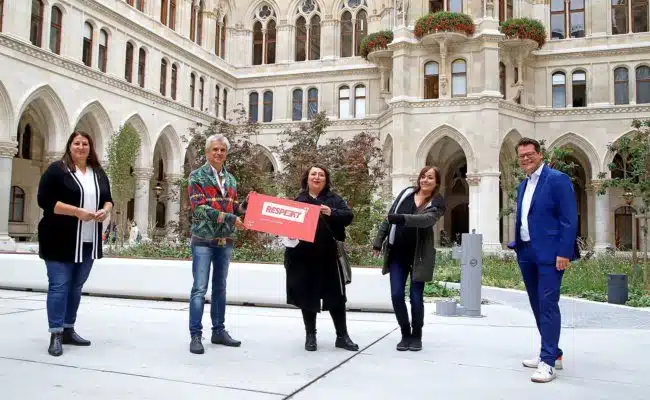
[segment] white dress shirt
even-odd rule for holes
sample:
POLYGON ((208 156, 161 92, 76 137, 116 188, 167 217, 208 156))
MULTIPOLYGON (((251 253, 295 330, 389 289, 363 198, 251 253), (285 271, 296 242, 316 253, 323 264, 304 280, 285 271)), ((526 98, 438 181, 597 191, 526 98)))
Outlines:
POLYGON ((221 192, 221 194, 224 198, 226 196, 225 192, 224 183, 224 179, 223 166, 219 172, 210 164, 211 167, 217 181, 217 183, 221 192))
POLYGON ((521 218, 520 237, 522 241, 530 241, 530 236, 528 224, 528 215, 533 196, 535 190, 545 163, 542 163, 539 168, 535 171, 527 178, 528 182, 523 195, 521 207, 521 218))
MULTIPOLYGON (((84 196, 82 209, 86 210, 92 213, 97 212, 97 196, 98 196, 95 184, 94 170, 90 167, 86 167, 86 173, 81 172, 80 168, 76 168, 75 175, 81 184, 83 189, 84 196)), ((94 240, 96 232, 97 224, 95 220, 82 222, 81 233, 83 243, 92 243, 94 240)))

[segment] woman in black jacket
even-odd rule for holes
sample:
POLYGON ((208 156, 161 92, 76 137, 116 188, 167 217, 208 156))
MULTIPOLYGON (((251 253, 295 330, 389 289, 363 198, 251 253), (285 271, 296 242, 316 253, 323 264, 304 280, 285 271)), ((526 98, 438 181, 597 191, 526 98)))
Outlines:
POLYGON ((329 310, 336 330, 336 347, 356 352, 359 348, 350 338, 347 331, 346 316, 346 289, 342 273, 337 262, 337 247, 336 240, 345 241, 345 228, 353 221, 353 213, 342 198, 330 190, 331 183, 329 173, 325 167, 315 165, 306 170, 302 178, 302 191, 295 200, 319 206, 321 210, 314 243, 301 241, 294 247, 288 247, 285 252, 287 303, 299 307, 302 311, 306 334, 305 348, 308 352, 317 350, 316 331, 316 315, 321 310, 329 310))
POLYGON ((436 254, 434 235, 434 225, 444 213, 446 208, 443 197, 439 194, 440 172, 437 167, 426 166, 420 172, 415 186, 406 188, 395 199, 387 217, 380 226, 373 245, 376 256, 383 250, 384 258, 383 274, 390 274, 391 297, 396 318, 401 329, 402 337, 397 346, 398 351, 418 351, 422 349, 422 332, 424 317, 424 285, 433 279, 436 254), (412 323, 409 323, 409 317, 405 301, 405 286, 410 274, 410 296, 412 323))
POLYGON ((111 211, 113 206, 108 179, 98 160, 91 137, 86 132, 76 131, 69 138, 62 159, 51 164, 40 179, 37 197, 38 203, 43 210, 43 216, 38 226, 39 248, 39 256, 45 261, 48 278, 47 311, 50 336, 49 354, 59 356, 63 353, 62 344, 89 346, 91 342, 84 339, 75 332, 74 327, 83 287, 90 273, 94 260, 102 257, 102 224, 111 211))

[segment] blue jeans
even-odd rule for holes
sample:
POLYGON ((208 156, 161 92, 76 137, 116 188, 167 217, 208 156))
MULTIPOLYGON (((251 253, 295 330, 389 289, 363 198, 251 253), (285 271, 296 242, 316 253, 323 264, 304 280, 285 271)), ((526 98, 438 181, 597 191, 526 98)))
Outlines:
POLYGON ((562 355, 562 350, 558 347, 561 328, 561 317, 559 305, 560 289, 564 271, 557 271, 555 264, 538 264, 533 247, 529 244, 525 244, 518 249, 518 262, 529 298, 530 303, 541 338, 541 346, 540 359, 549 365, 554 366, 557 358, 562 355))
POLYGON ((214 247, 200 246, 192 245, 192 260, 193 285, 190 296, 190 306, 189 329, 192 336, 202 334, 202 320, 205 300, 210 274, 210 265, 213 264, 212 293, 210 313, 212 321, 212 328, 216 333, 220 334, 225 330, 226 286, 229 265, 232 253, 232 245, 228 245, 223 247, 214 247))
POLYGON ((389 268, 392 304, 399 326, 405 328, 410 326, 408 313, 405 301, 405 289, 408 276, 411 275, 410 288, 410 297, 413 333, 420 334, 423 326, 424 312, 424 304, 423 300, 425 283, 421 282, 413 281, 412 277, 411 268, 402 265, 398 263, 391 263, 389 268))
POLYGON ((48 278, 48 290, 46 304, 49 328, 49 332, 54 333, 62 332, 66 328, 74 327, 81 298, 83 286, 88 278, 94 261, 91 256, 92 254, 92 243, 83 243, 83 262, 80 263, 45 260, 48 278))

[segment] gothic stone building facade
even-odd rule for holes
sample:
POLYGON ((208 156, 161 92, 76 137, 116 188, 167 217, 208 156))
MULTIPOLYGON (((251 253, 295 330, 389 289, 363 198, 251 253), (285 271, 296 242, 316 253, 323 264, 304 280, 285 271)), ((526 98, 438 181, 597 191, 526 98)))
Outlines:
POLYGON ((5 249, 32 237, 41 212, 35 199, 39 178, 48 163, 61 156, 67 136, 76 128, 91 133, 103 159, 108 138, 122 125, 131 125, 141 138, 141 147, 134 171, 136 183, 127 213, 142 228, 154 220, 159 226, 178 218, 179 202, 165 198, 164 188, 182 174, 186 147, 181 138, 193 125, 227 117, 233 108, 243 104, 252 119, 260 121, 262 133, 257 140, 269 169, 282 168, 270 149, 283 129, 310 118, 316 111, 325 111, 334 121, 327 134, 348 136, 368 129, 380 136, 390 173, 393 194, 412 182, 419 169, 427 163, 441 167, 448 210, 438 228, 451 236, 474 229, 483 235, 486 248, 499 248, 513 237, 513 217, 498 218, 505 197, 500 184, 505 166, 515 159, 514 145, 522 135, 546 140, 549 147, 570 147, 572 160, 578 165, 575 184, 580 216, 580 236, 593 238, 599 247, 614 245, 624 248, 632 246, 631 214, 636 204, 627 204, 619 192, 597 195, 598 175, 613 161, 624 162, 619 155, 609 153, 606 145, 629 133, 632 120, 650 115, 650 56, 649 9, 647 0, 586 1, 580 0, 53 0, 0 0, 0 241, 5 249), (436 10, 460 11, 471 16, 477 28, 473 36, 437 35, 416 39, 412 30, 417 17, 436 10), (529 16, 545 24, 548 41, 539 51, 522 42, 506 40, 498 29, 500 20, 529 16), (359 43, 366 34, 385 29, 394 31, 395 39, 386 50, 372 54, 368 61, 359 56, 359 43), (161 198, 154 188, 163 188, 161 198))

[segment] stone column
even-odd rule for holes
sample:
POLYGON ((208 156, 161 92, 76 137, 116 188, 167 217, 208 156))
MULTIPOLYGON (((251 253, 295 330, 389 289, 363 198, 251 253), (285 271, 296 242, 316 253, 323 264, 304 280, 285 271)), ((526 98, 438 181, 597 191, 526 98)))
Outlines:
POLYGON ((276 63, 288 63, 294 61, 293 50, 295 46, 295 39, 292 34, 293 34, 293 29, 292 25, 289 25, 286 21, 281 21, 281 24, 277 26, 277 43, 286 43, 282 46, 276 46, 276 63))
POLYGON ((148 235, 149 220, 150 194, 151 179, 153 176, 153 168, 135 168, 135 193, 134 218, 143 239, 146 239, 148 235))
POLYGON ((603 250, 610 246, 611 246, 610 239, 610 196, 609 191, 602 195, 598 193, 602 184, 600 181, 592 181, 595 193, 595 246, 596 250, 603 250))
POLYGON ((17 151, 17 142, 0 142, 0 250, 11 251, 15 251, 15 243, 8 233, 8 225, 10 201, 10 193, 12 178, 12 166, 13 158, 17 151))
POLYGON ((339 56, 340 50, 339 20, 331 19, 331 15, 325 18, 321 23, 321 60, 330 60, 339 56), (331 40, 327 40, 326 38, 331 38, 331 40))
POLYGON ((472 174, 467 174, 466 180, 469 186, 469 202, 468 206, 469 212, 469 233, 476 229, 476 233, 480 233, 480 223, 479 219, 480 211, 480 190, 479 186, 481 181, 481 176, 472 174))
POLYGON ((167 226, 171 223, 178 224, 180 211, 181 197, 185 194, 180 191, 178 183, 183 177, 181 174, 166 174, 165 179, 165 183, 167 195, 166 214, 165 218, 167 226))
MULTIPOLYGON (((483 51, 484 61, 483 68, 484 76, 482 77, 484 83, 481 95, 486 96, 501 97, 499 73, 499 48, 498 42, 499 36, 495 35, 486 35, 483 44, 483 51)), ((468 86, 468 94, 470 94, 470 89, 468 86)))
MULTIPOLYGON (((500 189, 499 180, 500 173, 497 171, 488 171, 479 174, 480 179, 478 201, 479 199, 478 226, 477 233, 483 234, 483 248, 493 250, 501 250, 502 246, 499 240, 499 193, 500 189)), ((475 208, 472 204, 470 197, 470 207, 475 208)))

